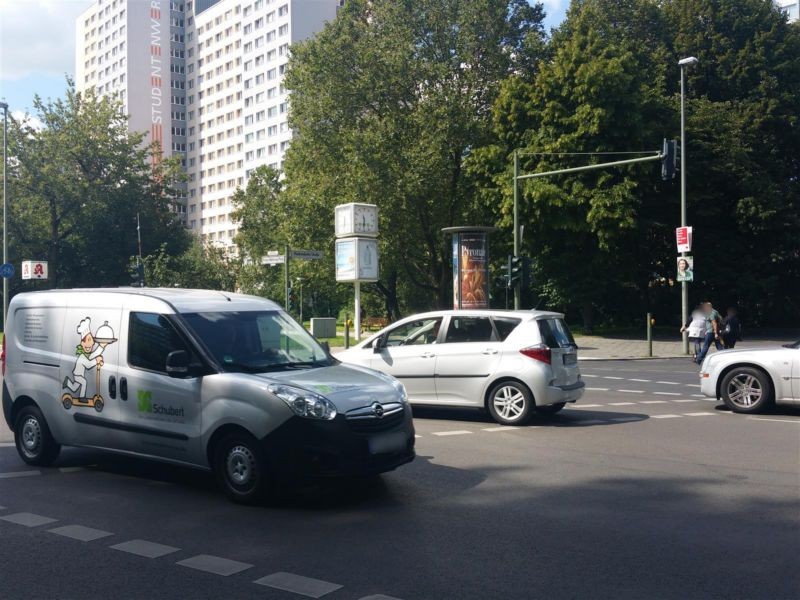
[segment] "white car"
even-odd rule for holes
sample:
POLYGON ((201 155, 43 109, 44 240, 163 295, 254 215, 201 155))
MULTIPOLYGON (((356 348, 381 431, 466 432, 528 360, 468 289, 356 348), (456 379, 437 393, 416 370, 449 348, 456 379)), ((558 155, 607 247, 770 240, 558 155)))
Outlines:
POLYGON ((733 350, 727 350, 707 356, 702 365, 700 373, 702 393, 709 397, 720 399, 733 411, 743 413, 753 413, 762 411, 776 403, 789 405, 800 406, 800 340, 798 342, 781 347, 733 350))
POLYGON ((430 312, 405 318, 380 331, 359 344, 337 355, 344 362, 365 366, 390 374, 404 383, 411 404, 485 408, 498 423, 512 425, 523 423, 535 413, 555 414, 568 403, 577 401, 583 394, 585 385, 580 376, 577 358, 577 347, 561 313, 540 311, 459 310, 430 312))

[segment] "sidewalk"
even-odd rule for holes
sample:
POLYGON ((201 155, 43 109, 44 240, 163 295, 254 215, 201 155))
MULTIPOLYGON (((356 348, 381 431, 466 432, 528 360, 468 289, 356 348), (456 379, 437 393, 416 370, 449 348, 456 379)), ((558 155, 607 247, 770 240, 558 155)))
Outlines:
MULTIPOLYGON (((576 336, 575 340, 579 347, 579 360, 600 360, 641 359, 648 358, 648 344, 646 340, 631 339, 623 337, 601 336, 576 336)), ((682 351, 682 341, 678 338, 674 340, 653 340, 653 358, 689 358, 682 351)), ((778 346, 788 343, 789 339, 777 339, 753 338, 738 343, 735 349, 741 349, 771 346, 778 346)), ((712 345, 712 352, 716 351, 712 345)))

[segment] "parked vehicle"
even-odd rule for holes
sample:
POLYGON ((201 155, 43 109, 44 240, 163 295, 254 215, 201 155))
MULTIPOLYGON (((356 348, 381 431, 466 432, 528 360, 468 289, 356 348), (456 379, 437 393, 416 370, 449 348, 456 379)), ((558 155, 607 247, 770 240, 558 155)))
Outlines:
POLYGON ((225 492, 235 501, 249 502, 260 498, 283 477, 372 474, 391 470, 414 459, 414 429, 404 387, 394 378, 336 360, 275 303, 255 297, 209 291, 162 289, 102 289, 24 293, 11 300, 3 352, 3 411, 23 461, 37 466, 53 463, 62 445, 92 447, 212 470, 225 492))
POLYGON ((370 367, 391 375, 405 384, 411 404, 485 408, 498 423, 509 425, 524 424, 534 413, 555 414, 568 403, 577 401, 583 394, 585 385, 580 376, 577 357, 577 347, 562 314, 542 311, 475 311, 460 310, 430 312, 405 318, 386 328, 350 349, 336 355, 344 362, 370 367))
POLYGON ((727 350, 709 355, 705 358, 700 371, 702 393, 708 397, 720 399, 734 412, 745 413, 756 413, 766 410, 775 404, 800 406, 800 341, 782 347, 727 350))

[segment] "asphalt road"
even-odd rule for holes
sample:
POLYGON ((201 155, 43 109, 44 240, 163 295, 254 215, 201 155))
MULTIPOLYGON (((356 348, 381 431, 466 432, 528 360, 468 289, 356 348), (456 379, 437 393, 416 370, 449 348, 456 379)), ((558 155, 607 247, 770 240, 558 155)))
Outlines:
POLYGON ((733 415, 698 395, 697 371, 687 359, 639 362, 596 362, 580 364, 590 390, 578 406, 520 428, 501 428, 476 411, 416 409, 418 460, 378 479, 294 490, 266 507, 241 507, 227 502, 204 473, 80 450, 65 450, 54 468, 34 470, 20 462, 13 447, 0 447, 0 598, 304 598, 346 599, 677 598, 800 598, 800 411, 783 409, 764 416, 733 415))

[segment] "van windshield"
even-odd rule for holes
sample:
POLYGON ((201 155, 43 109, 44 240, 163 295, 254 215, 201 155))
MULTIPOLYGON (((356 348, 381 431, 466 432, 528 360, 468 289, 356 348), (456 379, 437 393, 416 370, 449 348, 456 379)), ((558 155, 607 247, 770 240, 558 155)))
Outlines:
POLYGON ((253 373, 292 369, 328 366, 332 364, 327 354, 311 335, 285 313, 278 311, 254 311, 234 312, 223 312, 184 313, 182 316, 206 348, 226 370, 253 373))

